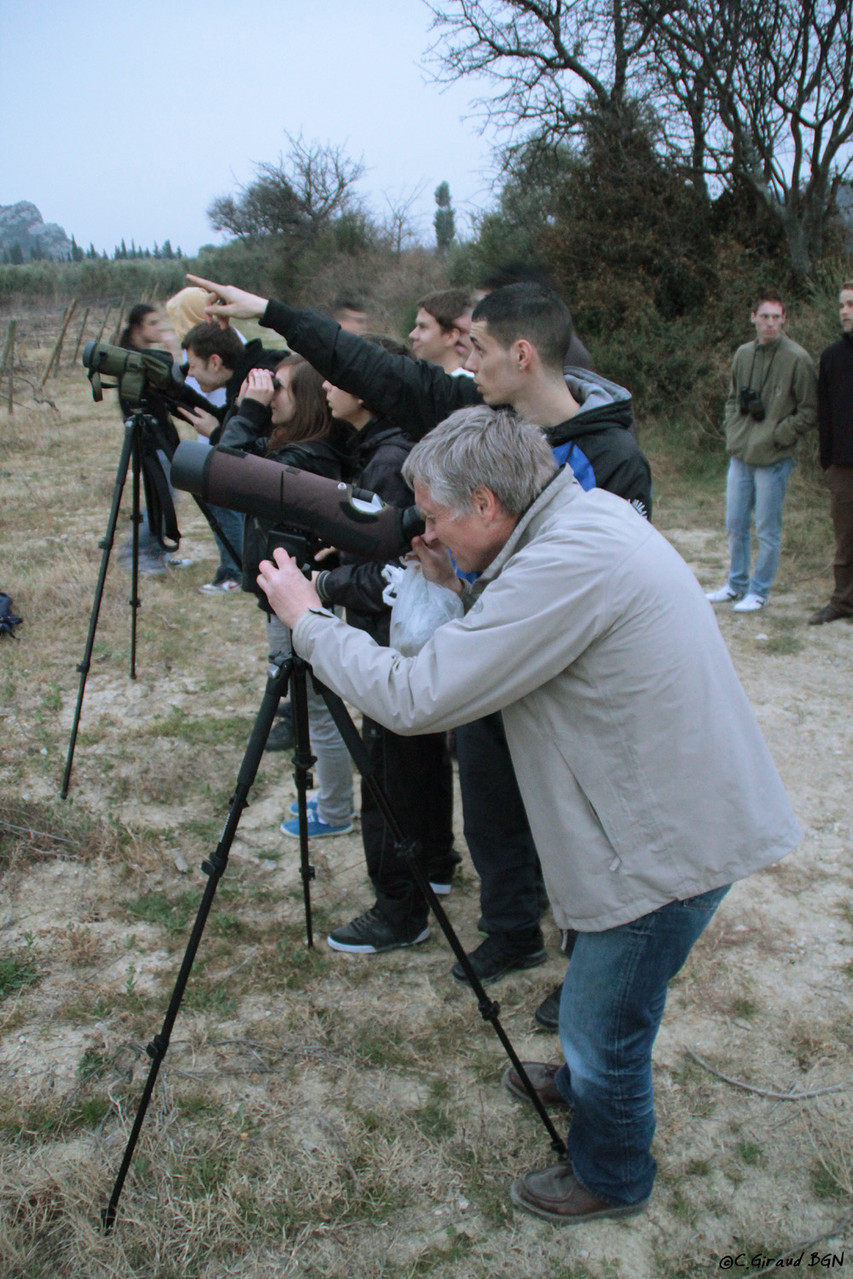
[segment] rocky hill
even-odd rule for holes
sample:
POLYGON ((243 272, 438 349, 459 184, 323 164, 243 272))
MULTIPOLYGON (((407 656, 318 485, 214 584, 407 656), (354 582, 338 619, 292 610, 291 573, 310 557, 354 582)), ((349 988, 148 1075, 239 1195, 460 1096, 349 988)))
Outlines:
POLYGON ((0 258, 7 260, 27 261, 40 257, 55 260, 67 260, 71 254, 71 242, 63 228, 56 224, 44 222, 41 213, 33 203, 25 200, 8 206, 0 206, 0 258))

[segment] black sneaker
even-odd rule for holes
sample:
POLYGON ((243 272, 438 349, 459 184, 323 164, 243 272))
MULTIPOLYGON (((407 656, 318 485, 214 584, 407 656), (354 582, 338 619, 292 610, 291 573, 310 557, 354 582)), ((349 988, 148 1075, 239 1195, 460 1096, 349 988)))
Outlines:
POLYGON ((377 953, 416 944, 426 940, 430 934, 428 925, 417 925, 402 931, 395 929, 375 906, 374 907, 328 935, 327 941, 331 948, 340 951, 356 953, 377 953))
MULTIPOLYGON (((532 968, 543 964, 548 958, 540 928, 528 928, 510 932, 492 933, 467 957, 477 977, 484 984, 497 981, 512 971, 532 968)), ((468 984, 468 977, 458 961, 451 970, 453 978, 462 984, 468 984)))
POLYGON ((555 1032, 559 1029, 559 1013, 563 986, 562 983, 555 987, 537 1008, 534 1014, 535 1022, 542 1028, 548 1031, 555 1032))

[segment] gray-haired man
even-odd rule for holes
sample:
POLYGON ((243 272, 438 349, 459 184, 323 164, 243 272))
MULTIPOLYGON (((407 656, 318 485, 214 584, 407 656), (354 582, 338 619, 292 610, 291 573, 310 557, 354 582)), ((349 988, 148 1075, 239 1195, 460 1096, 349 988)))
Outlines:
MULTIPOLYGON (((625 502, 599 489, 585 493, 567 470, 558 471, 540 431, 507 412, 483 406, 454 414, 411 451, 404 470, 425 520, 427 532, 413 545, 429 577, 464 595, 465 618, 441 627, 417 657, 403 658, 335 619, 283 551, 262 564, 259 580, 279 617, 293 629, 294 646, 337 693, 398 734, 435 732, 502 708, 510 750, 530 819, 557 925, 579 933, 561 997, 560 1033, 565 1065, 531 1064, 530 1073, 545 1103, 572 1107, 568 1161, 517 1178, 510 1193, 517 1206, 556 1223, 638 1213, 649 1199, 657 1166, 649 1151, 655 1127, 650 1059, 669 984, 732 882, 774 862, 794 846, 800 834, 783 788, 704 597, 688 567, 662 537, 625 502), (481 573, 474 586, 462 585, 454 574, 448 550, 462 570, 481 573)), ((504 1079, 514 1094, 521 1084, 510 1068, 504 1079)))

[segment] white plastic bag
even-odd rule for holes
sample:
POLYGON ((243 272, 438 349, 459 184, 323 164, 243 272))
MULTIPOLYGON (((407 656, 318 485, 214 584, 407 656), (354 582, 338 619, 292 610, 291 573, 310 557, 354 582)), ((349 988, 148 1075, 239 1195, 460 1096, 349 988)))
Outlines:
POLYGON ((405 656, 411 656, 417 653, 440 626, 463 615, 464 609, 460 597, 453 591, 428 581, 424 576, 420 563, 416 560, 408 562, 396 589, 396 595, 392 607, 390 625, 390 646, 405 656))

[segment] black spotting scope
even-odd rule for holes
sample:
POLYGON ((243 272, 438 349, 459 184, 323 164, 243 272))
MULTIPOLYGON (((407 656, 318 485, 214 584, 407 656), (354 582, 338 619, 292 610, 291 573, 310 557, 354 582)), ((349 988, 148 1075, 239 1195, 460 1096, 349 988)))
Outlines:
POLYGON ((171 484, 209 503, 254 515, 274 525, 282 525, 319 540, 322 544, 336 547, 368 559, 386 563, 408 551, 412 538, 423 533, 425 525, 416 506, 403 509, 386 506, 376 494, 278 462, 226 448, 214 448, 200 442, 183 441, 175 451, 171 466, 171 484))

